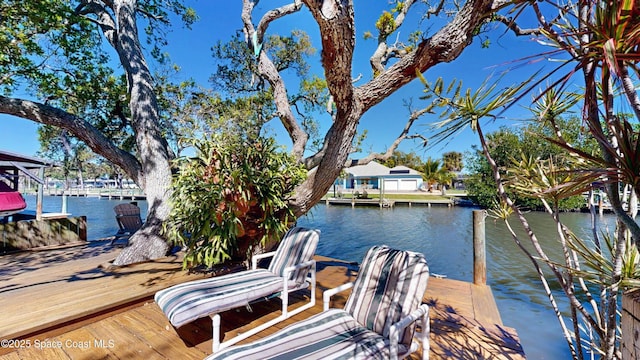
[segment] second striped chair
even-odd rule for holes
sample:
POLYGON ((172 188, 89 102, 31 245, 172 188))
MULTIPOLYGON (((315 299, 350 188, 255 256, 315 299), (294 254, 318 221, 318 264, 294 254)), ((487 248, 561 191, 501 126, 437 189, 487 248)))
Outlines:
POLYGON ((392 359, 403 358, 418 350, 419 344, 415 339, 419 340, 422 346, 422 359, 429 359, 429 328, 428 305, 421 303, 426 289, 429 270, 424 256, 419 253, 391 249, 385 246, 374 246, 366 253, 355 281, 324 292, 324 312, 293 324, 275 333, 253 343, 231 347, 210 356, 206 360, 221 359, 358 359, 392 359), (329 309, 330 296, 353 287, 343 309, 329 309), (421 326, 420 336, 415 336, 416 323, 419 319, 421 326))

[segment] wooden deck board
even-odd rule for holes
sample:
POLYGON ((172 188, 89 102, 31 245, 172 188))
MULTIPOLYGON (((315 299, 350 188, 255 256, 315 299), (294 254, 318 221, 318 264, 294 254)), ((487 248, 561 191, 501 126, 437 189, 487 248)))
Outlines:
MULTIPOLYGON (((205 275, 194 275, 180 270, 181 264, 179 258, 168 258, 158 261, 134 265, 113 270, 97 267, 116 257, 117 251, 103 247, 96 249, 63 249, 50 252, 17 254, 0 257, 0 301, 3 305, 3 314, 0 318, 0 339, 21 338, 33 342, 48 340, 62 342, 63 348, 37 349, 33 346, 15 351, 0 348, 0 359, 11 359, 200 359, 211 353, 211 319, 203 318, 177 329, 173 328, 151 297, 156 291, 176 283, 201 278, 205 275), (68 346, 68 341, 79 346, 68 346), (87 349, 79 345, 90 344, 87 349)), ((432 359, 470 358, 477 359, 525 359, 515 330, 503 326, 490 288, 454 280, 431 277, 423 300, 431 306, 431 323, 430 354, 432 359)), ((319 261, 316 306, 243 341, 249 342, 270 334, 292 323, 322 311, 322 291, 354 279, 356 274, 338 261, 317 256, 319 261)), ((234 309, 221 314, 223 335, 227 338, 279 315, 281 306, 277 298, 251 305, 252 313, 243 308, 234 309)), ((344 292, 335 297, 332 305, 338 307, 343 305, 349 292, 344 292)), ((294 297, 293 305, 302 305, 308 295, 300 294, 294 297)))
MULTIPOLYGON (((0 338, 17 337, 38 331, 45 330, 62 322, 70 321, 78 317, 86 316, 134 301, 148 298, 168 285, 204 277, 200 275, 189 275, 181 269, 181 263, 177 257, 169 257, 158 261, 114 269, 99 268, 98 265, 115 258, 117 250, 100 254, 93 262, 83 258, 71 261, 67 256, 55 257, 71 265, 64 271, 65 266, 48 266, 48 273, 45 268, 35 269, 39 274, 35 283, 27 283, 34 279, 28 272, 12 277, 1 274, 0 301, 3 305, 3 309, 8 315, 0 327, 0 338), (33 296, 41 296, 47 301, 34 301, 33 296), (29 312, 22 311, 24 304, 29 304, 29 312), (34 324, 34 318, 39 320, 34 324), (21 280, 24 275, 27 279, 21 280)), ((17 262, 13 266, 23 266, 23 262, 17 262)), ((12 265, 0 263, 0 268, 12 265)), ((31 258, 31 263, 38 260, 31 258)))
POLYGON ((470 284, 473 300, 474 298, 473 306, 474 314, 473 318, 481 322, 487 323, 502 324, 502 321, 496 304, 490 288, 487 286, 479 286, 470 284))
POLYGON ((64 345, 64 350, 70 359, 77 360, 105 359, 115 356, 109 349, 110 342, 106 342, 106 346, 97 346, 96 341, 100 342, 100 339, 96 339, 95 335, 87 328, 80 328, 64 334, 64 337, 55 337, 51 340, 61 341, 64 345), (69 338, 76 342, 77 346, 69 346, 65 343, 69 338))
POLYGON ((493 295, 489 286, 474 284, 456 280, 435 278, 430 278, 425 295, 424 301, 431 305, 437 305, 441 304, 446 305, 448 312, 479 320, 486 323, 493 324, 502 325, 502 321, 493 295), (446 295, 451 293, 452 296, 446 295))
POLYGON ((153 316, 154 311, 150 310, 151 306, 147 304, 131 311, 120 314, 115 317, 119 325, 131 332, 134 337, 150 348, 156 350, 161 356, 161 358, 174 359, 202 359, 205 354, 199 351, 185 351, 184 346, 172 340, 177 334, 165 325, 165 329, 155 326, 149 326, 152 321, 149 315, 153 316))
POLYGON ((14 352, 9 353, 3 356, 2 357, 3 360, 19 360, 21 359, 19 355, 18 356, 18 351, 14 351, 14 352))

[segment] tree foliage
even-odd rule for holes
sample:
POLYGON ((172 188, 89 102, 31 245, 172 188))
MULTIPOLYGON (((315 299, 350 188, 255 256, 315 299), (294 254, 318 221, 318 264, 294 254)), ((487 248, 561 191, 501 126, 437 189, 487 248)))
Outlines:
MULTIPOLYGON (((518 128, 503 126, 497 131, 486 135, 487 146, 491 155, 501 172, 503 177, 508 178, 518 171, 518 167, 529 159, 539 161, 562 161, 566 154, 564 149, 550 142, 543 140, 546 135, 553 133, 554 129, 542 123, 530 122, 526 127, 518 128)), ((499 200, 492 169, 481 149, 473 146, 473 152, 469 154, 468 163, 469 178, 465 182, 469 196, 473 197, 479 205, 485 208, 491 208, 499 200)), ((595 151, 595 141, 589 138, 582 132, 579 119, 571 116, 568 120, 557 119, 558 126, 570 141, 586 151, 595 151)), ((537 197, 530 193, 507 187, 506 191, 510 198, 520 207, 525 209, 544 210, 543 204, 537 197)), ((586 199, 579 193, 569 197, 559 198, 559 209, 564 210, 579 210, 587 207, 586 199)))
POLYGON ((440 160, 435 160, 429 157, 425 161, 423 167, 422 166, 423 178, 426 182, 427 181, 429 188, 435 183, 439 182, 442 178, 444 172, 448 172, 442 167, 442 164, 440 160))
POLYGON ((172 211, 165 228, 168 237, 175 243, 186 247, 185 267, 199 265, 211 266, 231 259, 242 260, 248 258, 254 247, 273 239, 279 239, 296 219, 287 203, 295 188, 306 176, 306 171, 288 154, 276 146, 272 138, 225 137, 228 135, 214 135, 209 138, 193 139, 193 146, 198 150, 195 158, 179 158, 176 165, 181 171, 174 176, 172 184, 172 211))
POLYGON ((443 166, 446 169, 451 172, 460 172, 463 167, 463 154, 459 152, 455 151, 450 151, 442 154, 443 166))
POLYGON ((392 156, 385 160, 382 164, 388 167, 392 168, 398 166, 406 166, 410 168, 418 170, 422 169, 424 165, 422 160, 419 155, 413 152, 406 153, 402 151, 397 150, 393 152, 392 156))
MULTIPOLYGON (((93 24, 79 16, 67 2, 59 1, 14 1, 8 0, 0 5, 2 15, 0 46, 3 50, 0 56, 0 70, 3 75, 0 79, 0 85, 5 95, 26 85, 35 93, 38 92, 46 97, 57 99, 68 97, 66 91, 73 84, 80 90, 105 74, 104 61, 93 62, 94 59, 105 60, 107 56, 100 49, 100 37, 92 30, 93 24), (65 59, 64 63, 58 60, 65 59)), ((78 95, 71 96, 78 98, 86 97, 87 92, 78 91, 78 95)))

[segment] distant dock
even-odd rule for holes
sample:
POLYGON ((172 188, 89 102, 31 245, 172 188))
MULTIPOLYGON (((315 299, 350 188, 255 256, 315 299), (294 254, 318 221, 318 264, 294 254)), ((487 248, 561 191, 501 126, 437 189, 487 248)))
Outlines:
POLYGON ((358 198, 327 198, 324 202, 328 205, 351 205, 352 207, 361 206, 378 206, 382 208, 392 208, 397 205, 402 205, 411 207, 414 206, 425 206, 430 207, 433 205, 450 207, 456 205, 456 202, 452 199, 385 199, 381 200, 378 198, 370 198, 366 199, 358 198))
POLYGON ((396 202, 395 200, 381 199, 383 200, 372 198, 367 199, 357 198, 327 198, 325 201, 326 204, 331 205, 351 205, 352 207, 359 206, 378 206, 382 208, 390 208, 394 206, 396 202))
POLYGON ((45 190, 45 194, 51 196, 60 196, 83 197, 97 197, 102 199, 117 200, 146 200, 146 195, 139 189, 102 189, 98 188, 86 189, 81 189, 77 188, 75 189, 49 189, 45 190))
POLYGON ((100 193, 99 198, 113 200, 111 199, 120 200, 146 200, 146 195, 142 194, 128 193, 109 192, 107 193, 100 193))

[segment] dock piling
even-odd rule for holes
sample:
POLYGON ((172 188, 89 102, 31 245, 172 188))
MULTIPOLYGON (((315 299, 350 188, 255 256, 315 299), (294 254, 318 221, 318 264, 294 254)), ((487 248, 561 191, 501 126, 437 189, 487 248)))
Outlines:
POLYGON ((473 241, 474 261, 473 259, 474 267, 474 278, 473 283, 477 285, 486 285, 487 276, 486 275, 486 254, 485 231, 485 226, 486 210, 473 210, 473 241))
POLYGON ((68 201, 66 193, 63 193, 62 198, 61 213, 67 213, 67 209, 68 201))

